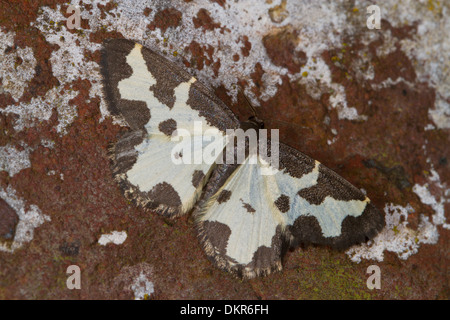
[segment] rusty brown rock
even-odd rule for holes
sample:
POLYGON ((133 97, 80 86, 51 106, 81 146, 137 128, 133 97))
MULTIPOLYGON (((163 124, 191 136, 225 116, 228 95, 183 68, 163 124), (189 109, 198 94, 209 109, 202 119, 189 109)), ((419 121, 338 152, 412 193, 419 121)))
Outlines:
MULTIPOLYGON (((78 116, 68 129, 67 135, 61 137, 55 130, 59 118, 56 109, 49 119, 20 132, 13 130, 17 115, 0 113, 0 146, 19 141, 31 147, 31 167, 11 177, 4 171, 0 171, 0 188, 5 189, 10 185, 27 204, 36 204, 52 220, 36 229, 33 240, 12 254, 0 251, 0 299, 133 299, 130 282, 143 271, 155 285, 155 299, 448 299, 449 231, 438 224, 439 238, 435 245, 422 244, 418 253, 405 260, 399 259, 395 253, 385 252, 384 261, 375 263, 382 269, 382 289, 369 291, 366 286, 366 268, 375 261, 351 262, 344 253, 331 251, 326 248, 308 247, 288 253, 283 271, 264 278, 241 282, 214 268, 198 245, 192 222, 187 218, 169 221, 136 208, 125 200, 112 177, 108 161, 108 146, 116 140, 119 133, 127 130, 107 117, 101 121, 100 99, 90 97, 91 83, 87 80, 76 80, 65 89, 79 91, 72 103, 76 104, 78 116), (102 247, 97 244, 98 236, 111 230, 126 230, 128 237, 123 245, 102 247), (82 290, 67 290, 65 269, 71 264, 78 264, 82 268, 83 280, 82 290), (53 140, 54 148, 48 148, 41 145, 41 139, 53 140), (51 170, 58 173, 49 176, 51 170)), ((408 218, 409 226, 416 231, 422 214, 431 221, 434 209, 420 201, 411 186, 429 182, 431 164, 443 183, 450 181, 448 129, 423 130, 430 122, 427 111, 434 106, 436 93, 429 84, 418 82, 414 62, 398 47, 385 56, 377 56, 377 50, 387 39, 382 37, 365 48, 358 34, 345 39, 346 45, 325 48, 322 58, 331 70, 332 82, 343 86, 348 104, 367 117, 367 121, 340 120, 337 110, 329 108, 331 91, 323 91, 318 98, 311 97, 305 84, 289 77, 300 70, 306 59, 305 54, 295 50, 300 40, 294 29, 274 27, 273 32, 265 36, 263 43, 271 61, 259 61, 249 68, 249 75, 236 80, 236 84, 245 88, 253 83, 252 89, 257 98, 265 91, 263 79, 270 70, 264 67, 269 63, 286 68, 291 75, 282 76, 272 95, 257 108, 268 128, 280 128, 280 140, 319 160, 367 192, 373 203, 382 208, 385 203, 409 205, 415 210, 408 218), (371 57, 366 67, 373 66, 374 79, 365 80, 354 65, 364 51, 371 57), (401 81, 389 87, 374 89, 388 79, 394 80, 402 76, 411 86, 401 81), (339 132, 333 145, 326 142, 334 137, 330 127, 339 132)), ((4 31, 15 31, 14 45, 6 50, 31 46, 37 63, 36 72, 20 102, 26 103, 60 84, 52 73, 51 56, 59 47, 48 43, 42 33, 30 24, 39 14, 39 6, 49 5, 53 10, 60 1, 47 0, 39 2, 19 1, 0 3, 0 24, 4 31)), ((200 70, 209 66, 217 74, 221 63, 213 54, 221 49, 197 39, 185 48, 189 61, 183 60, 188 67, 200 70)), ((180 10, 152 7, 156 14, 149 27, 163 31, 179 30, 184 17, 180 10)), ((250 113, 241 92, 235 102, 224 85, 215 88, 215 94, 245 119, 250 113)), ((253 37, 242 35, 238 41, 238 52, 231 52, 240 56, 236 64, 251 62, 253 50, 259 47, 253 37)), ((413 25, 395 28, 383 20, 383 24, 398 40, 416 37, 417 27, 413 25)), ((90 41, 101 43, 104 39, 124 36, 116 31, 106 32, 98 31, 90 35, 90 41)), ((0 109, 15 103, 8 93, 0 95, 0 109)), ((0 228, 9 230, 15 215, 3 220, 0 212, 0 228)), ((439 200, 444 191, 431 184, 428 191, 439 200)), ((232 3, 219 0, 210 0, 225 10, 232 3)), ((99 53, 87 53, 86 59, 99 63, 99 53)), ((113 1, 99 7, 103 15, 110 11, 113 1)), ((442 204, 446 215, 450 212, 450 202, 442 204)), ((287 200, 282 198, 276 204, 283 208, 287 200)), ((150 17, 154 12, 147 8, 143 14, 150 17)), ((89 28, 87 20, 83 19, 83 28, 89 28)), ((227 199, 225 192, 219 201, 227 199)))
POLYGON ((195 28, 203 28, 203 31, 208 30, 212 30, 216 28, 220 28, 220 24, 213 21, 214 20, 210 17, 210 13, 205 9, 203 8, 198 11, 197 16, 193 18, 193 21, 195 28))
POLYGON ((299 40, 298 35, 296 30, 292 30, 290 27, 286 27, 276 33, 267 35, 263 38, 263 43, 269 57, 275 65, 287 68, 292 73, 296 73, 300 71, 301 66, 305 64, 307 58, 305 53, 301 51, 296 51, 296 47, 299 40))
POLYGON ((163 34, 169 27, 173 27, 174 28, 178 27, 181 21, 182 17, 182 13, 176 9, 174 8, 167 8, 162 10, 161 10, 156 13, 153 21, 149 26, 150 31, 155 29, 156 28, 162 29, 161 30, 163 34))
POLYGON ((0 198, 0 239, 7 240, 11 240, 14 238, 15 230, 17 224, 19 220, 19 218, 15 210, 8 205, 5 200, 0 198))

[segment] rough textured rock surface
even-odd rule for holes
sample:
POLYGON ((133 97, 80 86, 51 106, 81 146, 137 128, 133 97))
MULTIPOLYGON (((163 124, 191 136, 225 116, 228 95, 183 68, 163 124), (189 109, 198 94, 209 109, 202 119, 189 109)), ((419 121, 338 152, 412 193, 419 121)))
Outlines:
POLYGON ((312 1, 286 0, 208 1, 72 0, 72 5, 79 5, 81 17, 80 28, 67 29, 68 1, 29 1, 0 2, 0 218, 0 230, 11 240, 0 234, 0 299, 85 299, 89 298, 158 299, 449 299, 449 188, 450 78, 449 3, 445 1, 382 1, 381 8, 381 29, 368 30, 366 9, 372 1, 312 1), (386 229, 370 243, 340 253, 321 247, 300 248, 287 254, 283 272, 250 281, 240 281, 217 269, 207 260, 196 239, 192 221, 187 217, 171 221, 135 208, 124 199, 112 177, 106 150, 126 128, 108 115, 101 89, 99 69, 101 42, 108 38, 129 38, 153 48, 185 68, 208 86, 244 120, 251 114, 244 95, 253 103, 268 128, 279 128, 281 140, 325 164, 362 189, 386 215, 386 229), (66 268, 77 264, 81 270, 81 290, 68 290, 66 268), (381 269, 381 289, 368 290, 366 269, 375 263, 381 269), (105 234, 115 235, 127 235, 101 246, 97 241, 105 234))

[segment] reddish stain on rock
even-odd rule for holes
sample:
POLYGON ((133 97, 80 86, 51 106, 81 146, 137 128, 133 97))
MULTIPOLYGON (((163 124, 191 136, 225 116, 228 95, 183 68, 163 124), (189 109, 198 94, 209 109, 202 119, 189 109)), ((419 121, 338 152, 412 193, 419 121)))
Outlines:
POLYGON ((407 57, 401 50, 397 49, 397 50, 383 57, 378 58, 377 60, 373 62, 375 77, 373 80, 374 83, 378 83, 385 80, 390 79, 395 79, 399 77, 403 78, 407 81, 414 82, 416 79, 416 75, 413 67, 412 66, 411 62, 407 57))
POLYGON ((14 238, 15 230, 17 224, 19 220, 19 218, 15 210, 10 207, 4 200, 0 198, 0 239, 7 240, 11 240, 14 238))
POLYGON ((255 86, 252 89, 253 92, 258 96, 260 96, 261 92, 264 88, 263 87, 263 83, 262 78, 265 72, 262 67, 261 62, 260 64, 259 62, 255 64, 255 68, 253 73, 250 74, 251 77, 255 86))
POLYGON ((216 3, 223 7, 225 7, 226 1, 227 0, 210 0, 210 2, 216 3))
POLYGON ((145 8, 143 14, 144 12, 144 15, 148 17, 153 10, 154 9, 152 9, 148 7, 145 8))
POLYGON ((31 47, 33 50, 33 54, 36 61, 35 72, 34 76, 28 85, 28 88, 24 91, 23 95, 19 101, 22 102, 29 102, 32 97, 45 95, 48 90, 59 85, 59 81, 52 75, 52 68, 50 60, 51 54, 58 46, 49 44, 36 28, 32 28, 24 30, 20 29, 16 33, 14 41, 14 48, 21 47, 19 48, 31 47))
POLYGON ((219 58, 213 63, 212 67, 215 77, 217 77, 221 66, 220 58, 219 58))
POLYGON ((280 131, 280 140, 293 147, 297 148, 314 157, 321 156, 319 145, 326 146, 326 130, 322 120, 328 114, 326 100, 318 101, 309 96, 304 86, 295 81, 290 82, 288 76, 283 76, 281 84, 277 86, 277 93, 271 98, 266 101, 262 101, 259 110, 260 114, 259 116, 265 123, 266 128, 278 128, 280 131))
POLYGON ((92 42, 98 43, 102 43, 105 39, 113 39, 124 38, 123 35, 115 30, 111 31, 107 31, 103 29, 101 29, 91 33, 90 32, 89 39, 92 42))
POLYGON ((214 21, 210 16, 210 14, 206 9, 202 8, 198 12, 196 17, 193 17, 193 21, 195 28, 203 28, 203 31, 210 30, 212 30, 216 28, 220 28, 220 24, 215 22, 214 21))
POLYGON ((196 41, 192 41, 188 47, 188 48, 192 54, 190 65, 195 67, 199 70, 203 70, 205 58, 204 54, 204 50, 202 46, 197 42, 196 41))
POLYGON ((53 0, 31 1, 20 0, 15 2, 1 1, 0 4, 0 24, 4 29, 4 31, 9 31, 29 28, 31 22, 35 21, 40 11, 39 8, 44 6, 48 6, 53 9, 56 9, 56 5, 66 3, 66 1, 62 0, 53 0))
POLYGON ((150 30, 155 30, 155 28, 159 28, 162 32, 163 33, 170 27, 174 28, 178 27, 182 19, 182 13, 176 9, 174 8, 167 8, 157 12, 155 15, 153 22, 148 26, 150 30))
POLYGON ((220 59, 214 61, 213 58, 214 48, 210 45, 201 45, 194 40, 190 44, 187 48, 192 54, 191 60, 189 62, 185 60, 184 62, 186 66, 191 67, 197 68, 198 70, 202 70, 204 66, 212 66, 214 72, 217 77, 220 66, 220 59))
MULTIPOLYGON (((15 101, 11 95, 10 93, 6 92, 0 94, 0 108, 4 108, 9 105, 11 105, 15 103, 15 101)), ((1 81, 0 84, 1 86, 1 81)))
MULTIPOLYGON (((108 2, 104 5, 98 3, 97 6, 101 11, 100 16, 101 19, 105 19, 106 17, 106 13, 108 13, 112 15, 113 16, 115 16, 115 14, 109 11, 117 7, 117 3, 116 3, 112 1, 110 2, 108 2)), ((90 10, 90 8, 89 7, 93 5, 87 4, 86 4, 84 9, 86 10, 90 10)), ((68 10, 64 10, 65 13, 68 10)))
POLYGON ((247 36, 243 36, 241 40, 243 42, 244 46, 242 47, 241 48, 242 55, 245 57, 249 56, 251 48, 252 48, 251 42, 249 42, 249 38, 247 36))
POLYGON ((301 51, 295 51, 298 41, 299 41, 297 31, 289 28, 285 28, 277 33, 264 36, 263 43, 269 57, 274 64, 278 66, 287 68, 290 73, 295 73, 299 72, 301 67, 306 63, 307 59, 306 54, 301 51))
POLYGON ((416 21, 414 22, 410 25, 403 25, 400 27, 396 27, 392 26, 390 22, 382 18, 381 22, 383 25, 385 29, 389 29, 394 37, 400 40, 407 39, 413 39, 413 38, 417 32, 418 22, 416 21))
POLYGON ((237 97, 237 101, 233 102, 232 97, 228 93, 227 89, 222 85, 217 87, 214 91, 215 95, 227 105, 237 116, 241 121, 246 121, 249 117, 254 115, 248 103, 247 99, 244 95, 242 90, 247 86, 247 82, 241 80, 238 84, 239 88, 237 97))

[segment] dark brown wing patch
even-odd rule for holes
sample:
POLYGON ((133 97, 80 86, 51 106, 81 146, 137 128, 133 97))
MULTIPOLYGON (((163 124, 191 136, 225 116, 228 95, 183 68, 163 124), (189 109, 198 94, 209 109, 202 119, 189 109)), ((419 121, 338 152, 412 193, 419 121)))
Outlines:
POLYGON ((281 260, 288 248, 285 238, 280 226, 277 227, 276 232, 272 239, 270 247, 264 246, 260 246, 254 253, 252 259, 249 263, 244 265, 239 263, 231 257, 227 256, 226 251, 232 230, 225 224, 214 221, 199 221, 196 226, 200 241, 208 257, 221 269, 227 271, 240 278, 248 279, 269 274, 282 269, 282 262, 281 260))
POLYGON ((248 213, 252 213, 252 214, 256 212, 256 211, 249 203, 245 203, 242 199, 239 200, 242 202, 243 206, 246 210, 248 213))
POLYGON ((218 203, 220 204, 225 202, 229 200, 231 196, 232 192, 224 189, 221 192, 217 198, 218 203))
POLYGON ((128 100, 122 99, 118 87, 118 83, 122 80, 128 78, 132 75, 132 69, 129 65, 126 60, 127 55, 131 52, 135 45, 133 42, 123 39, 115 39, 117 40, 106 41, 102 50, 101 61, 101 73, 103 77, 103 88, 109 112, 115 116, 122 117, 133 130, 142 130, 150 118, 150 112, 145 102, 141 101, 128 100))
POLYGON ((205 174, 200 170, 195 170, 193 174, 192 181, 192 185, 197 188, 199 188, 198 187, 205 177, 205 174))
POLYGON ((345 200, 343 201, 357 200, 361 201, 365 199, 365 195, 359 190, 351 184, 341 177, 329 169, 322 165, 319 165, 319 175, 317 184, 309 188, 302 189, 298 193, 298 195, 307 200, 310 204, 320 205, 327 196, 331 197, 336 200, 345 200))
POLYGON ((170 119, 163 121, 158 125, 159 130, 167 136, 172 136, 172 134, 177 128, 177 122, 173 119, 170 119))
POLYGON ((336 237, 324 237, 320 226, 316 218, 311 216, 299 216, 291 227, 290 225, 287 232, 293 236, 292 248, 302 244, 306 244, 327 245, 339 250, 344 250, 353 245, 368 241, 377 235, 383 228, 385 224, 385 220, 376 207, 369 203, 362 214, 358 217, 348 216, 343 220, 342 225, 341 234, 336 237))
POLYGON ((274 204, 281 212, 285 213, 289 211, 290 207, 290 200, 289 196, 283 194, 278 197, 274 204))
POLYGON ((181 206, 181 202, 180 198, 178 194, 172 186, 168 182, 164 182, 158 184, 154 187, 148 193, 148 197, 152 200, 148 204, 149 209, 155 209, 162 205, 169 207, 177 207, 181 206))

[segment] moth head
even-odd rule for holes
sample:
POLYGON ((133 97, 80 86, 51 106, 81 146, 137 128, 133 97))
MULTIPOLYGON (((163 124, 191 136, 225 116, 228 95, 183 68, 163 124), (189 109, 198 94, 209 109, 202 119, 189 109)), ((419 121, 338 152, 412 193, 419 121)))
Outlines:
POLYGON ((249 122, 257 129, 263 129, 264 127, 264 122, 262 120, 255 116, 250 116, 247 121, 248 122, 249 122))

